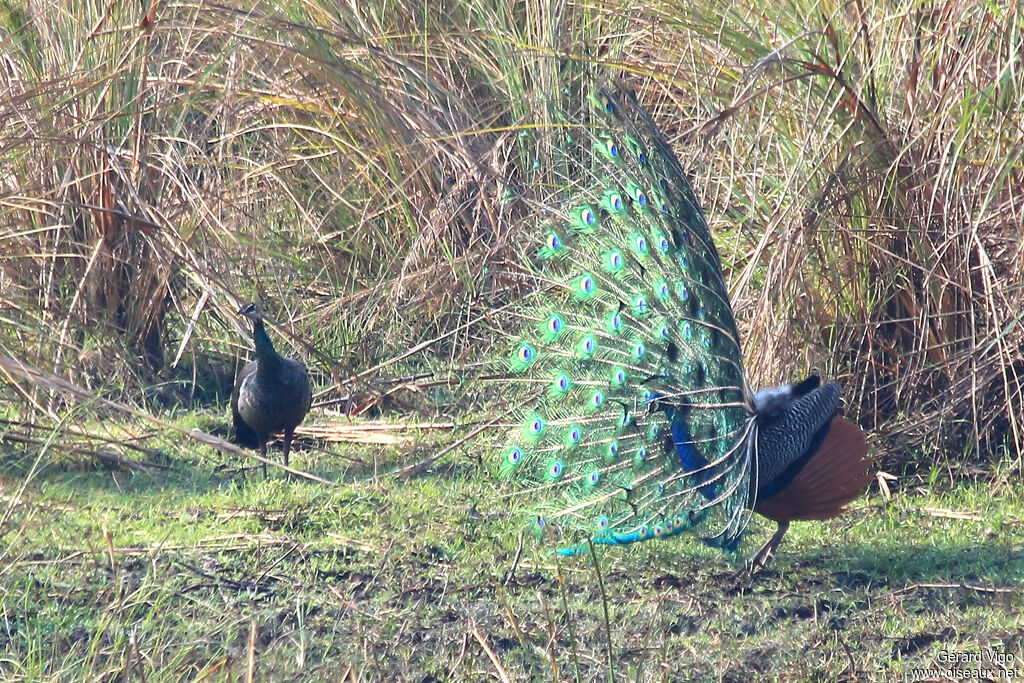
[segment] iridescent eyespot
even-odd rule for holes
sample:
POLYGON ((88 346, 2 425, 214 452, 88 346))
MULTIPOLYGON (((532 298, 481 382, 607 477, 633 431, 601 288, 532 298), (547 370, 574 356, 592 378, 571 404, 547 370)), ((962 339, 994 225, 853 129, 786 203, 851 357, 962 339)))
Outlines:
POLYGON ((552 479, 557 479, 562 475, 564 471, 564 467, 561 461, 555 460, 550 463, 547 474, 552 479))
POLYGON ((656 247, 663 253, 667 253, 670 247, 669 243, 665 235, 659 232, 654 236, 655 242, 656 247))
POLYGON ((594 409, 601 407, 603 405, 605 398, 603 393, 599 390, 595 390, 591 395, 589 402, 591 408, 594 409))
POLYGON ((613 157, 618 157, 619 151, 617 144, 612 140, 605 140, 605 148, 608 154, 613 157))
POLYGON ((648 309, 648 305, 646 299, 642 294, 639 294, 634 297, 632 304, 633 311, 637 316, 641 316, 647 313, 648 309))
POLYGON ((563 248, 564 244, 559 234, 555 232, 551 231, 546 234, 542 248, 538 251, 541 258, 551 258, 559 255, 563 248))
POLYGON ((581 211, 580 216, 581 220, 587 225, 594 225, 596 222, 596 217, 593 211, 588 207, 584 207, 581 211))
POLYGON ((622 201, 620 196, 616 195, 611 199, 612 206, 615 211, 621 211, 623 207, 622 201))
POLYGON ((622 319, 619 313, 615 312, 610 315, 607 320, 607 327, 610 332, 617 333, 621 331, 622 327, 622 319))
POLYGON ((641 342, 636 342, 633 346, 632 350, 632 354, 635 359, 641 359, 645 354, 646 350, 644 344, 641 342))
POLYGON ((596 521, 596 526, 599 531, 604 531, 608 529, 610 525, 609 520, 607 516, 599 516, 596 521))
POLYGON ((561 394, 567 393, 571 386, 570 378, 566 374, 562 373, 555 377, 552 386, 553 390, 558 393, 561 394))
POLYGON ((653 441, 657 439, 660 432, 660 426, 657 424, 651 424, 648 430, 648 440, 653 441))
POLYGON ((668 185, 667 184, 666 180, 664 178, 660 178, 659 181, 659 185, 662 190, 667 190, 668 185))
POLYGON ((576 426, 572 426, 566 431, 565 440, 565 444, 570 447, 576 446, 582 438, 582 432, 580 428, 576 426))
POLYGON ((612 373, 611 382, 614 386, 621 386, 625 384, 626 380, 626 374, 624 369, 620 368, 615 368, 612 373))
POLYGON ((665 531, 664 527, 660 524, 654 526, 653 533, 654 537, 659 538, 663 535, 665 531))
POLYGON ((647 455, 646 448, 640 446, 637 450, 634 456, 635 463, 640 464, 646 459, 647 455))
POLYGON ((659 336, 664 340, 669 339, 670 333, 668 326, 663 324, 658 328, 659 332, 659 336))
POLYGON ((684 283, 681 282, 676 285, 676 292, 681 301, 686 302, 689 298, 690 294, 688 289, 684 283))
POLYGON ((646 238, 640 234, 635 234, 633 237, 633 241, 632 245, 633 251, 639 255, 645 255, 648 250, 648 246, 646 238))
POLYGON ((521 448, 514 446, 508 450, 506 457, 507 462, 512 465, 516 465, 522 460, 523 456, 523 452, 521 448))
POLYGON ((577 277, 573 288, 573 292, 576 297, 580 299, 588 299, 597 289, 595 281, 591 275, 586 273, 577 277))
POLYGON ((528 368, 536 358, 536 350, 529 344, 523 341, 513 352, 510 361, 510 365, 513 371, 522 371, 528 368))
POLYGON ((600 479, 600 475, 599 471, 592 471, 587 477, 586 482, 591 486, 596 486, 600 479))
POLYGON ((637 155, 638 160, 641 165, 646 165, 647 161, 647 156, 645 152, 641 151, 639 151, 637 155))
POLYGON ((596 339, 593 336, 588 334, 581 339, 577 347, 580 354, 585 357, 590 357, 596 351, 597 345, 596 339))
POLYGON ((693 334, 692 325, 688 322, 684 322, 681 326, 681 333, 684 339, 691 339, 693 334))
POLYGON ((610 272, 615 273, 622 269, 624 262, 621 252, 613 249, 612 251, 606 252, 604 256, 604 261, 606 269, 610 272))
POLYGON ((553 313, 544 321, 543 330, 550 339, 556 339, 564 331, 564 322, 558 314, 553 313))
POLYGON ((656 284, 655 293, 658 298, 663 300, 668 298, 670 294, 670 289, 668 283, 663 280, 656 284))
POLYGON ((522 439, 529 443, 534 443, 540 439, 546 429, 546 425, 544 419, 540 415, 534 414, 527 419, 520 428, 520 434, 522 439))

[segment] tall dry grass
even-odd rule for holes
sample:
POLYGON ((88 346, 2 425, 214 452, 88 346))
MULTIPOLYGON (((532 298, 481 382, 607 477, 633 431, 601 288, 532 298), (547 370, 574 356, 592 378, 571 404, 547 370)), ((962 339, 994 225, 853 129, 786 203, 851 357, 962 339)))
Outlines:
MULTIPOLYGON (((78 1, 73 8, 38 2, 0 11, 0 251, 5 256, 0 274, 0 352, 106 392, 143 399, 159 381, 176 401, 215 381, 205 368, 229 364, 244 342, 232 310, 240 299, 259 297, 268 303, 288 351, 307 357, 328 397, 377 388, 380 376, 435 371, 466 363, 494 342, 494 329, 471 323, 516 287, 519 253, 537 211, 515 198, 552 182, 550 150, 528 143, 564 84, 586 72, 618 74, 638 90, 694 175, 725 260, 756 384, 784 380, 814 369, 844 380, 851 414, 893 446, 990 456, 1008 448, 1020 466, 1022 395, 1021 282, 1022 14, 1014 3, 874 6, 797 0, 769 9, 724 2, 651 6, 459 3, 446 7, 264 1, 245 11, 196 1, 139 8, 138 4, 78 1)), ((60 406, 22 382, 17 399, 57 419, 60 406)))

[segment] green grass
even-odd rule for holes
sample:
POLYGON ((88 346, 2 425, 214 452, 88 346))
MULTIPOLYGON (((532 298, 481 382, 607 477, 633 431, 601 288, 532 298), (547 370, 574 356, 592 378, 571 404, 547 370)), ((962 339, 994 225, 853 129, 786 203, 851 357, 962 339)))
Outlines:
MULTIPOLYGON (((298 465, 341 482, 332 488, 236 471, 238 462, 167 440, 169 470, 146 473, 47 464, 35 474, 6 524, 0 575, 0 672, 6 680, 229 680, 245 676, 252 624, 256 680, 340 679, 349 666, 356 680, 480 680, 494 678, 500 665, 513 680, 552 679, 556 662, 559 680, 607 680, 607 624, 591 557, 556 558, 529 537, 516 564, 521 526, 517 512, 489 474, 462 456, 453 456, 406 482, 349 467, 340 458, 307 450, 296 455, 298 465)), ((773 565, 753 579, 734 578, 740 562, 691 538, 597 551, 611 619, 612 667, 620 680, 894 680, 912 667, 934 663, 940 650, 973 651, 989 648, 1024 656, 1020 611, 1024 603, 1024 496, 1009 486, 992 490, 981 482, 943 490, 941 480, 927 487, 905 482, 890 501, 873 492, 838 521, 794 524, 773 565), (954 520, 935 510, 963 512, 968 517, 954 520)), ((380 472, 412 459, 409 446, 432 448, 424 442, 393 449, 343 447, 340 451, 377 461, 380 472)), ((0 472, 3 491, 14 492, 23 482, 31 460, 13 454, 0 472)), ((747 556, 770 532, 770 525, 757 519, 741 551, 747 556)))
MULTIPOLYGON (((260 1, 251 8, 192 0, 153 4, 155 23, 142 23, 139 2, 0 3, 0 304, 0 354, 172 423, 226 434, 223 417, 166 408, 224 402, 247 336, 234 310, 255 297, 268 307, 278 350, 307 360, 321 399, 373 407, 382 414, 451 420, 484 413, 487 392, 472 383, 444 383, 517 333, 488 314, 522 295, 522 253, 540 223, 561 170, 544 134, 564 84, 591 70, 622 77, 644 103, 693 177, 721 255, 755 387, 819 371, 843 382, 846 413, 869 431, 884 468, 904 474, 891 501, 874 492, 839 521, 795 524, 772 567, 751 582, 732 578, 741 562, 690 538, 597 551, 606 600, 591 557, 555 558, 528 538, 517 563, 521 517, 470 453, 451 453, 408 482, 383 474, 437 452, 444 440, 299 452, 297 465, 339 483, 333 488, 239 472, 240 461, 147 425, 97 420, 86 393, 69 394, 42 375, 0 377, 0 678, 6 680, 241 680, 251 667, 259 680, 487 680, 494 679, 625 680, 895 680, 949 650, 1003 649, 1022 661, 1024 330, 1024 270, 1020 269, 1024 13, 1020 2, 766 3, 565 3, 260 1), (154 463, 142 468, 96 466, 96 451, 154 463)), ((755 519, 744 556, 771 533, 770 525, 755 519)))

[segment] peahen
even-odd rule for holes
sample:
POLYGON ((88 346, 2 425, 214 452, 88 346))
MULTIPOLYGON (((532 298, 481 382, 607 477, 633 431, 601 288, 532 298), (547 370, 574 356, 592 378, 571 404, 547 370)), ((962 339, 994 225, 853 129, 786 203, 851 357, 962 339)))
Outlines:
POLYGON ((739 340, 719 258, 703 215, 681 165, 649 117, 628 91, 618 88, 592 94, 590 122, 563 127, 558 140, 565 154, 557 196, 537 204, 556 208, 535 253, 541 287, 514 313, 518 332, 503 363, 512 376, 508 391, 527 392, 509 399, 519 405, 517 423, 496 458, 499 477, 511 483, 530 510, 530 523, 539 535, 557 534, 563 555, 579 551, 588 538, 599 544, 622 544, 669 537, 700 525, 709 544, 735 550, 752 511, 778 522, 778 530, 750 561, 752 570, 764 565, 775 551, 792 520, 830 519, 864 491, 871 477, 864 433, 851 422, 835 415, 840 402, 840 385, 813 376, 796 384, 751 392, 744 373, 739 340))
MULTIPOLYGON (((307 369, 300 361, 280 356, 275 350, 265 328, 261 310, 256 303, 248 303, 237 312, 252 322, 256 359, 248 362, 237 375, 231 401, 231 409, 238 442, 243 445, 259 448, 261 457, 266 457, 266 444, 271 434, 284 431, 284 465, 288 466, 290 448, 295 428, 302 422, 311 405, 311 386, 307 369)), ((266 477, 266 463, 262 470, 266 477)))

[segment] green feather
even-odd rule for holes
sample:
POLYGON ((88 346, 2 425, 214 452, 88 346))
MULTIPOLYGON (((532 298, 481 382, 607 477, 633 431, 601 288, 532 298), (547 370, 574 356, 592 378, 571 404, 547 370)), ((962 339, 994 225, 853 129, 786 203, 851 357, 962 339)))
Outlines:
MULTIPOLYGON (((561 534, 572 549, 588 536, 599 542, 618 543, 668 537, 714 518, 727 543, 735 540, 745 523, 750 476, 745 383, 738 336, 715 246, 682 167, 647 115, 628 94, 597 90, 590 99, 594 106, 589 121, 570 120, 572 135, 556 134, 549 143, 564 153, 564 186, 536 200, 553 219, 538 227, 527 253, 535 255, 543 285, 513 313, 521 323, 511 350, 502 361, 519 380, 505 385, 510 404, 520 406, 517 424, 495 456, 499 476, 519 491, 535 535, 561 534), (705 465, 687 468, 684 461, 687 451, 705 465)), ((520 144, 537 145, 533 137, 520 144)))

